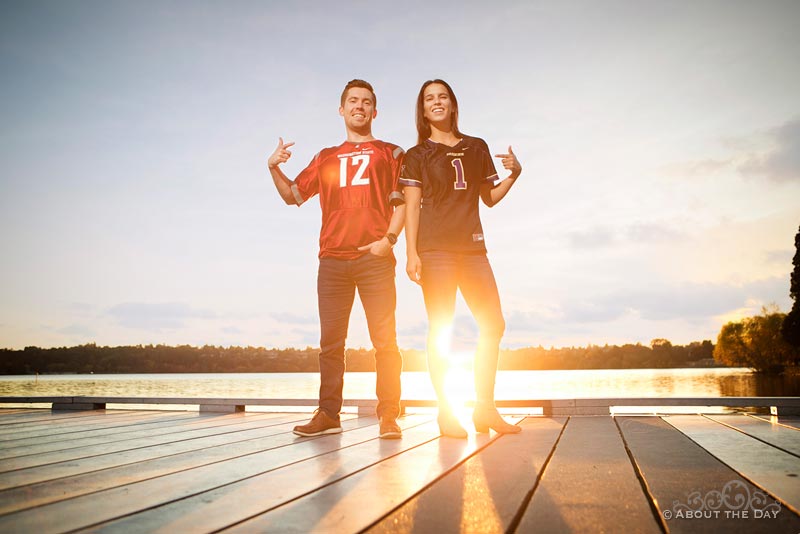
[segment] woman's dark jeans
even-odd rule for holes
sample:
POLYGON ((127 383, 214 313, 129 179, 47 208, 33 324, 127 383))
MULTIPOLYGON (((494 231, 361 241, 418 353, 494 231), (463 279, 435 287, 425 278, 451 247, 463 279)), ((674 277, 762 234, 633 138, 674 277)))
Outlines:
POLYGON ((422 269, 421 283, 429 322, 428 345, 428 364, 432 382, 441 406, 446 400, 444 394, 444 378, 447 371, 447 361, 439 354, 438 343, 442 331, 451 325, 454 318, 456 291, 460 290, 478 325, 479 337, 474 366, 476 394, 479 402, 494 402, 494 389, 500 342, 505 328, 498 291, 493 271, 485 254, 463 254, 439 251, 421 253, 422 269))

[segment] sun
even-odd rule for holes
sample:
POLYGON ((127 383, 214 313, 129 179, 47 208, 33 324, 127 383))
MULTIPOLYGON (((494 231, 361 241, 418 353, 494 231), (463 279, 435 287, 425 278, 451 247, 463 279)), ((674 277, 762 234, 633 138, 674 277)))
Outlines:
POLYGON ((455 413, 457 417, 461 418, 462 413, 466 408, 466 403, 474 398, 474 380, 472 371, 474 355, 468 352, 451 350, 452 346, 452 325, 448 325, 440 331, 436 338, 436 349, 439 355, 447 364, 447 371, 444 381, 444 389, 448 403, 455 413))

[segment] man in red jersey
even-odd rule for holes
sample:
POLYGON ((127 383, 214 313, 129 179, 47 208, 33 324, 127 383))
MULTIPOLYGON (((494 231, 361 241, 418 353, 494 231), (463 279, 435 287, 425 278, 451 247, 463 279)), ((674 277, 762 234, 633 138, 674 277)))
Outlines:
POLYGON ((343 400, 342 394, 345 365, 345 344, 350 314, 357 288, 366 316, 371 340, 375 348, 377 379, 376 388, 380 438, 400 438, 402 434, 396 420, 399 414, 401 359, 396 340, 395 311, 395 260, 392 249, 403 226, 405 207, 398 185, 398 178, 404 152, 400 147, 375 139, 372 134, 372 121, 377 115, 375 94, 371 85, 363 80, 352 80, 344 87, 338 113, 344 118, 347 140, 339 146, 322 149, 293 182, 278 167, 292 156, 288 149, 295 143, 284 143, 282 137, 268 161, 268 168, 281 198, 289 205, 301 205, 315 194, 319 194, 322 217, 317 288, 321 332, 319 361, 321 377, 319 407, 310 423, 294 427, 294 433, 305 437, 342 432, 339 416, 343 400))

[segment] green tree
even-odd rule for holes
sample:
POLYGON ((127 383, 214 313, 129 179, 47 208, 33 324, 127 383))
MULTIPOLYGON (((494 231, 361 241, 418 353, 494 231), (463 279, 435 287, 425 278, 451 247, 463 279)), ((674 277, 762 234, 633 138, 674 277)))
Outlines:
POLYGON ((786 314, 781 313, 775 308, 763 307, 761 315, 747 318, 737 322, 730 322, 722 327, 713 353, 715 360, 725 364, 749 367, 758 372, 767 373, 782 373, 787 366, 796 365, 800 358, 800 351, 786 342, 781 335, 781 327, 786 314))
POLYGON ((658 338, 651 340, 652 360, 653 366, 660 368, 669 366, 671 360, 673 345, 669 340, 662 338, 658 338))
POLYGON ((800 347, 800 230, 799 230, 795 237, 795 246, 796 250, 793 259, 793 270, 790 277, 790 295, 794 302, 791 310, 784 320, 781 333, 787 342, 796 347, 800 347))

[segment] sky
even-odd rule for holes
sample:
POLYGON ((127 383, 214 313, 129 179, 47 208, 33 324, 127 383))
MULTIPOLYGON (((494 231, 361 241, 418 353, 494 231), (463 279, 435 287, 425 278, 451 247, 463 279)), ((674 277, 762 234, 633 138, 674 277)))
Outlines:
MULTIPOLYGON (((0 10, 0 347, 149 344, 295 347, 318 346, 316 276, 320 215, 318 201, 287 207, 276 193, 265 165, 279 138, 297 143, 283 171, 294 177, 321 148, 340 144, 346 135, 338 109, 343 84, 356 77, 371 81, 377 93, 376 137, 409 148, 415 144, 414 105, 421 82, 440 77, 450 82, 459 100, 461 131, 485 139, 495 154, 512 145, 524 172, 502 203, 480 211, 506 320, 505 348, 644 343, 662 337, 678 345, 715 338, 724 323, 760 313, 764 304, 790 310, 789 277, 800 213, 800 8, 798 1, 580 1, 336 2, 72 1, 2 0, 0 10)), ((405 248, 402 235, 397 247, 398 341, 401 348, 423 348, 427 325, 420 289, 404 276, 405 248)), ((460 299, 454 329, 456 346, 473 347, 477 328, 460 299)), ((363 311, 358 303, 352 315, 348 347, 370 347, 363 311)))

